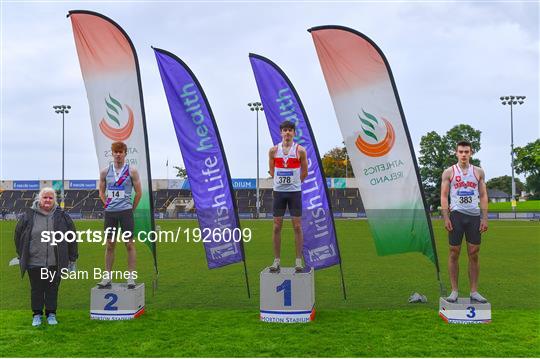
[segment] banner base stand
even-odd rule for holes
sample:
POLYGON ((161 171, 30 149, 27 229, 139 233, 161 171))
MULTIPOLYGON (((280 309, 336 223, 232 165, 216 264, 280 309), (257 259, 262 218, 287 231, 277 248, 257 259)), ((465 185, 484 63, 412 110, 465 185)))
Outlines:
POLYGON ((107 289, 100 289, 96 286, 91 289, 90 318, 98 320, 129 320, 134 319, 142 315, 145 310, 145 287, 144 283, 138 283, 134 289, 128 289, 127 283, 112 283, 111 288, 107 289))
POLYGON ((445 322, 453 324, 483 324, 491 322, 491 303, 483 303, 471 302, 470 298, 458 298, 458 302, 454 303, 448 302, 445 298, 441 297, 439 303, 439 315, 445 322))

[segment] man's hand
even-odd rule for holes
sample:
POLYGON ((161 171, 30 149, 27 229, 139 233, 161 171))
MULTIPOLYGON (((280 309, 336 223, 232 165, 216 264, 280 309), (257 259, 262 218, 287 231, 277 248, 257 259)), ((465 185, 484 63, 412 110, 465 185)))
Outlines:
POLYGON ((451 176, 453 172, 452 168, 448 168, 442 173, 441 192, 440 200, 441 202, 441 213, 443 216, 445 223, 445 227, 448 232, 452 232, 453 228, 450 218, 448 198, 450 189, 450 184, 451 176))
POLYGON ((447 231, 451 232, 453 229, 453 227, 450 219, 449 218, 445 218, 445 227, 447 231))
POLYGON ((487 231, 488 229, 488 222, 487 218, 482 218, 480 222, 480 226, 479 229, 480 233, 483 233, 487 231))
POLYGON ((446 208, 442 208, 441 211, 445 224, 445 229, 449 232, 451 232, 453 229, 452 223, 450 219, 450 217, 449 210, 446 208))
POLYGON ((133 188, 135 191, 135 196, 133 201, 132 210, 135 211, 137 207, 142 196, 142 186, 139 174, 137 169, 133 168, 130 168, 130 175, 132 180, 133 188))

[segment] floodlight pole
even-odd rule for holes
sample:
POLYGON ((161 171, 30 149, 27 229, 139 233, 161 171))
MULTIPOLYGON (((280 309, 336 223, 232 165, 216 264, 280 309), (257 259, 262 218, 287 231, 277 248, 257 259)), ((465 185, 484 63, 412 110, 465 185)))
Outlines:
POLYGON ((260 218, 260 195, 259 172, 259 118, 258 113, 264 111, 261 102, 254 102, 252 103, 248 103, 248 107, 249 107, 251 111, 256 111, 256 150, 257 164, 256 169, 257 167, 256 188, 256 219, 260 218))
POLYGON ((523 105, 526 96, 501 96, 500 98, 502 105, 510 105, 511 133, 511 167, 512 181, 511 188, 512 193, 511 202, 512 210, 515 214, 516 208, 516 192, 514 162, 514 153, 513 130, 513 105, 523 105))
POLYGON ((515 200, 516 192, 515 181, 514 160, 514 153, 513 132, 513 105, 514 104, 510 103, 511 121, 511 166, 512 182, 511 186, 512 196, 512 209, 515 213, 515 200))
POLYGON ((62 172, 61 187, 60 206, 63 211, 65 207, 65 203, 64 180, 65 158, 65 114, 69 113, 69 109, 71 109, 71 105, 56 105, 52 107, 56 113, 62 113, 62 172))

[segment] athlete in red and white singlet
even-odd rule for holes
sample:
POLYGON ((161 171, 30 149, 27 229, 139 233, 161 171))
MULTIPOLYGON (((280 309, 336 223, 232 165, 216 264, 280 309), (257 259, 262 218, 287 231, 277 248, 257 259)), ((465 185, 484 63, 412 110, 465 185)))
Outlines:
POLYGON ((302 199, 301 184, 307 176, 307 158, 305 149, 293 141, 295 134, 295 124, 289 121, 284 121, 280 126, 280 130, 282 141, 277 145, 272 147, 269 152, 269 173, 274 178, 273 183, 273 210, 274 222, 273 231, 274 261, 269 271, 276 272, 280 270, 281 230, 283 221, 283 217, 288 207, 292 219, 295 241, 296 256, 295 269, 300 272, 303 268, 302 258, 303 236, 301 224, 302 208, 302 199))
POLYGON ((443 171, 441 189, 441 209, 445 222, 445 227, 449 234, 449 249, 448 268, 452 291, 446 300, 450 302, 457 302, 458 296, 459 258, 463 236, 466 238, 469 261, 470 296, 471 301, 476 302, 487 303, 486 299, 477 292, 478 285, 479 267, 478 255, 481 241, 481 233, 487 231, 488 225, 487 211, 488 201, 484 172, 480 167, 476 167, 469 163, 472 152, 472 145, 466 141, 462 141, 457 144, 456 153, 459 162, 443 171), (450 205, 448 200, 450 195, 450 205))
MULTIPOLYGON (((277 146, 274 156, 274 173, 273 190, 276 192, 301 192, 301 165, 298 151, 299 149, 299 145, 293 142, 287 154, 284 153, 283 142, 280 142, 277 146)), ((295 216, 301 216, 301 211, 299 215, 295 216)))

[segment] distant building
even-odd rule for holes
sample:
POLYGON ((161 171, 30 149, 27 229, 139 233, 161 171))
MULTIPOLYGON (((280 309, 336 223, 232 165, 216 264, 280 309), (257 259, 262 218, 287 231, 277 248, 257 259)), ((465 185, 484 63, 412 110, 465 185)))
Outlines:
POLYGON ((492 203, 499 202, 509 202, 511 199, 511 195, 497 189, 487 189, 489 201, 494 202, 492 203))

